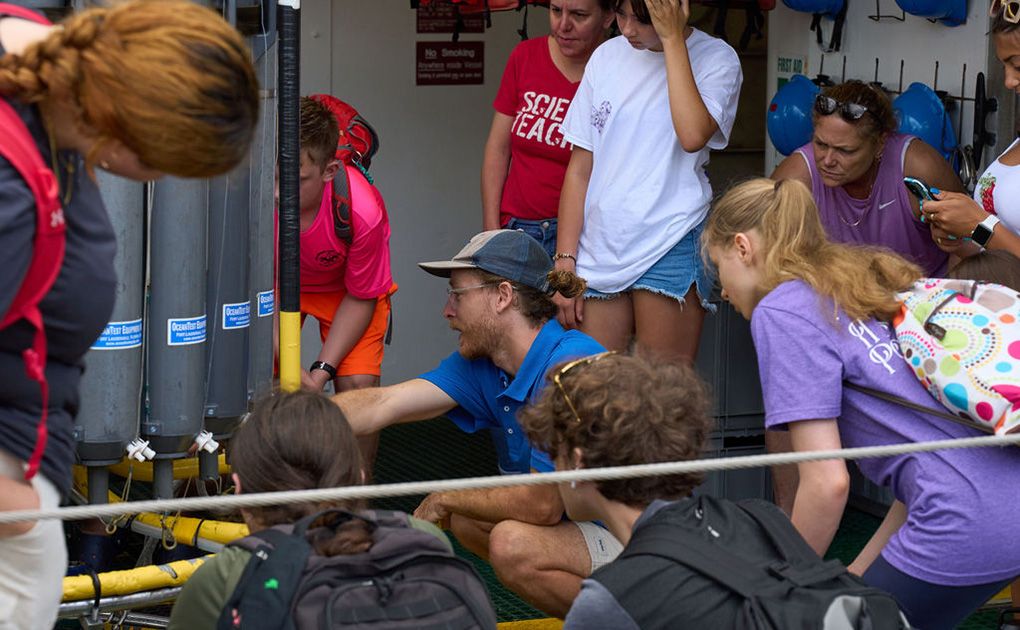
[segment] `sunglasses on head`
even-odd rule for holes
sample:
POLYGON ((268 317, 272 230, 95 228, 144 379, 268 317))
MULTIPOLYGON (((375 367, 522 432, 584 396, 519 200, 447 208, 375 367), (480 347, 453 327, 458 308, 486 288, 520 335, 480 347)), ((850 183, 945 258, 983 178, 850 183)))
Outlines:
POLYGON ((557 387, 567 403, 577 422, 581 422, 579 415, 570 398, 563 386, 561 382, 561 377, 574 368, 579 365, 587 365, 607 356, 616 354, 616 351, 608 351, 603 353, 581 358, 570 362, 564 365, 553 377, 553 382, 557 387))
MULTIPOLYGON (((815 111, 823 115, 829 115, 834 113, 838 110, 841 117, 848 122, 855 122, 861 119, 865 114, 870 112, 867 107, 856 103, 848 102, 840 102, 831 97, 819 94, 815 97, 814 107, 815 111)), ((1013 1, 1020 2, 1020 0, 1014 0, 1013 1)))
POLYGON ((1004 20, 1013 24, 1020 22, 1020 0, 993 0, 990 5, 989 16, 995 18, 999 16, 1000 12, 1004 20))

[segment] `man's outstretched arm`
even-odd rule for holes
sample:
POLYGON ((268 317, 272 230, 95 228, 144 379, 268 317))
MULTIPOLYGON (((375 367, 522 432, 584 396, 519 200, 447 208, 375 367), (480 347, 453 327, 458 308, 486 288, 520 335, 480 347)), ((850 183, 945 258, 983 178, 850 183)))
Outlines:
POLYGON ((393 424, 423 420, 437 417, 456 407, 456 401, 431 382, 421 379, 414 379, 391 386, 353 390, 334 395, 332 399, 342 410, 357 435, 369 434, 393 424))

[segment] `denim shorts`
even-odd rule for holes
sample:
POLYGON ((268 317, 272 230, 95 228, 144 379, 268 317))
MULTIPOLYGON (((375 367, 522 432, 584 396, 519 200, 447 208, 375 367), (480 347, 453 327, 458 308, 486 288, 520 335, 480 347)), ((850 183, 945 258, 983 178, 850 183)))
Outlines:
POLYGON ((708 302, 713 286, 713 281, 709 274, 701 254, 701 236, 704 225, 702 221, 656 262, 630 287, 618 293, 605 293, 590 289, 585 292, 585 299, 609 299, 634 290, 645 290, 667 296, 677 300, 682 306, 685 297, 691 286, 695 285, 701 304, 706 310, 715 311, 714 305, 708 302))
POLYGON ((520 230, 536 239, 552 259, 556 252, 557 234, 557 219, 533 220, 523 220, 512 217, 504 227, 508 229, 520 230))

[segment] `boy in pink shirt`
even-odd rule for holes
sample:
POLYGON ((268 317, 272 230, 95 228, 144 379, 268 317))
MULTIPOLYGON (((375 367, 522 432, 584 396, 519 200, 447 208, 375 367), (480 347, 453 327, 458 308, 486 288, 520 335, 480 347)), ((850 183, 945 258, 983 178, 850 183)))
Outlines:
POLYGON ((331 379, 337 392, 379 385, 384 344, 391 310, 390 297, 397 288, 391 277, 389 247, 390 227, 384 203, 378 191, 356 167, 343 164, 334 157, 340 134, 335 116, 320 103, 306 97, 301 99, 301 161, 299 197, 301 221, 301 314, 314 316, 318 321, 323 347, 309 369, 302 371, 302 384, 307 389, 318 391, 331 379), (338 237, 334 223, 334 178, 345 176, 340 168, 345 169, 349 187, 350 213, 350 243, 338 237))

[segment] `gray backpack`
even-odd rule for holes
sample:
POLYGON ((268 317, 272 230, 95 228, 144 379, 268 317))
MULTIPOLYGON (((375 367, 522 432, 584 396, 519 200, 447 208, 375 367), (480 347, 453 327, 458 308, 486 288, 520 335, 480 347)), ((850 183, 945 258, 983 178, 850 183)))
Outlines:
POLYGON ((328 630, 339 628, 355 630, 453 630, 496 629, 496 616, 484 582, 470 563, 455 556, 438 537, 412 527, 403 512, 377 511, 350 512, 336 508, 311 515, 292 525, 275 526, 229 544, 252 551, 252 556, 217 623, 217 629, 328 630), (323 517, 333 517, 327 526, 333 530, 350 519, 364 520, 372 530, 373 544, 366 552, 322 557, 314 551, 309 539, 331 532, 309 526, 323 517))

